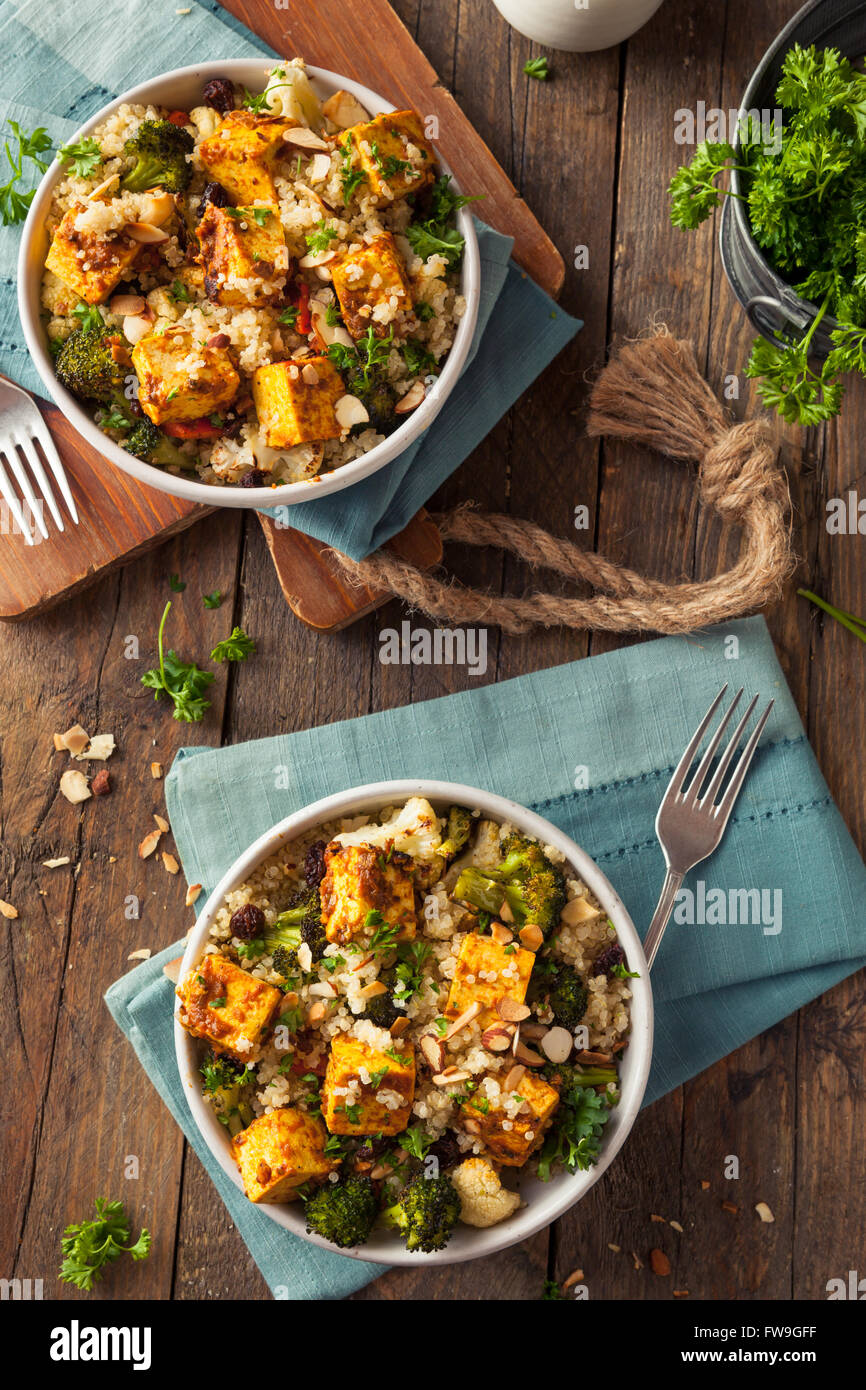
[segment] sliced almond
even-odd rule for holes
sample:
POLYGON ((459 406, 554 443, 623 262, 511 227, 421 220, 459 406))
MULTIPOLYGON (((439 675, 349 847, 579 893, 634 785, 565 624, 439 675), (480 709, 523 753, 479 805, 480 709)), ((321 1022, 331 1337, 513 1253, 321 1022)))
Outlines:
POLYGON ((175 984, 179 983, 180 973, 180 969, 182 962, 182 957, 178 957, 164 965, 163 970, 164 975, 175 984))
POLYGON ((150 958, 152 954, 151 948, 139 948, 129 954, 126 960, 146 960, 150 958))
POLYGON ((524 948, 535 953, 542 945, 544 940, 543 934, 540 928, 534 924, 527 924, 519 931, 519 938, 524 948))
POLYGON ((336 258, 336 252, 333 250, 326 250, 315 253, 308 253, 300 259, 299 264, 300 268, 310 269, 320 267, 328 264, 336 258))
POLYGON ((299 994, 295 991, 292 990, 285 993, 283 997, 283 1001, 287 1008, 293 1008, 297 1006, 299 1002, 299 994))
POLYGON ((162 778, 163 772, 162 764, 158 762, 151 762, 150 766, 151 776, 153 780, 158 780, 162 778))
POLYGON ((509 1050, 512 1045, 512 1032, 504 1026, 493 1026, 483 1031, 481 1040, 482 1045, 490 1051, 497 1052, 504 1052, 509 1050))
POLYGON ((570 1273, 563 1282, 561 1287, 563 1291, 566 1291, 584 1279, 584 1271, 578 1267, 570 1273))
POLYGON ((151 855, 155 850, 161 837, 161 831, 157 828, 144 837, 138 848, 138 855, 140 859, 145 859, 151 855))
POLYGON ((200 895, 202 890, 202 884, 198 883, 188 886, 185 898, 185 906, 192 906, 200 895))
POLYGON ((394 408, 394 414, 400 414, 409 413, 418 407, 424 399, 426 394, 426 388, 424 382, 420 379, 415 381, 406 393, 397 403, 394 408))
POLYGON ((513 913, 507 900, 504 900, 500 908, 500 916, 505 923, 513 923, 515 919, 514 918, 513 913))
POLYGON ((341 89, 334 93, 322 106, 323 115, 337 127, 344 130, 348 129, 354 125, 368 123, 369 115, 353 95, 341 89))
POLYGON ((433 1072, 437 1073, 441 1072, 444 1060, 444 1051, 441 1041, 432 1034, 424 1034, 419 1041, 419 1047, 425 1059, 433 1072))
POLYGON ((390 1164, 384 1163, 374 1165, 370 1172, 371 1179, 377 1181, 393 1174, 394 1170, 390 1164))
POLYGON ((53 739, 54 747, 55 751, 66 751, 66 747, 63 741, 63 735, 54 732, 53 739))
POLYGON ((520 1062, 529 1067, 535 1067, 544 1065, 546 1058, 523 1044, 519 1041, 517 1046, 514 1050, 515 1059, 520 1062))
POLYGON ((85 749, 81 752, 72 754, 78 760, 97 760, 102 761, 107 760, 116 749, 115 739, 111 733, 94 735, 85 749))
POLYGON ((147 306, 143 296, 130 294, 118 294, 113 297, 109 305, 112 313, 122 317, 142 314, 147 306))
POLYGON ((755 1209, 760 1218, 761 1222, 769 1224, 774 1223, 775 1219, 773 1212, 766 1202, 762 1201, 756 1204, 755 1209))
POLYGON ((131 315, 124 318, 122 327, 125 338, 134 345, 148 334, 152 326, 153 320, 144 315, 131 315))
POLYGON ((584 897, 576 897, 566 904, 560 915, 560 920, 567 925, 575 925, 596 919, 603 915, 601 909, 595 907, 584 897))
POLYGON ((230 347, 231 340, 228 334, 221 332, 217 332, 210 335, 205 343, 207 347, 213 349, 220 349, 230 347))
POLYGON ((304 382, 309 386, 314 386, 318 384, 319 380, 319 375, 314 366, 310 363, 304 365, 301 371, 301 375, 304 382))
POLYGON ((169 823, 165 818, 155 812, 153 818, 158 828, 164 833, 168 833, 170 829, 169 823))
POLYGON ((92 794, 86 778, 80 770, 68 770, 60 777, 59 788, 62 795, 72 804, 77 804, 90 798, 92 794))
POLYGON ((511 1067, 506 1075, 502 1083, 502 1087, 507 1093, 516 1090, 526 1073, 526 1066, 518 1064, 511 1067))
POLYGON ((179 871, 180 866, 176 858, 169 852, 163 851, 161 856, 163 864, 167 872, 172 875, 176 875, 179 871))
POLYGON ((326 283, 332 281, 332 276, 330 268, 327 264, 322 264, 314 268, 314 272, 316 276, 321 282, 326 283))
POLYGON ((390 1027, 389 1031, 392 1037, 398 1038, 404 1034, 410 1025, 410 1020, 405 1016, 401 1016, 394 1021, 390 1027))
POLYGON ((71 861, 69 856, 64 856, 58 858, 50 859, 46 861, 42 861, 44 866, 53 869, 70 863, 71 861))
POLYGON ((144 195, 141 206, 141 220, 143 224, 158 227, 165 223, 175 210, 174 198, 167 192, 163 190, 153 190, 144 195))
POLYGON ((313 158, 309 167, 308 174, 311 182, 320 183, 326 180, 330 171, 331 161, 329 153, 316 153, 313 158))
POLYGON ((326 151, 330 148, 326 141, 312 130, 304 126, 296 126, 284 131, 282 138, 286 143, 304 149, 319 151, 326 151))
POLYGON ((64 733, 60 735, 61 746, 74 755, 81 753, 90 744, 90 737, 79 723, 72 726, 64 733))
POLYGON ((612 1055, 608 1053, 581 1050, 577 1055, 576 1059, 579 1063, 596 1066, 602 1066, 611 1064, 613 1060, 612 1055))
POLYGON ((306 1022, 308 1026, 313 1026, 323 1021, 327 1013, 327 1006, 323 1000, 318 1000, 309 1007, 306 1016, 306 1022))
POLYGON ((444 1036, 444 1040, 448 1041, 458 1033, 478 1016, 481 1011, 481 1003, 478 1001, 474 1001, 453 1021, 444 1036))
POLYGON ((571 1054, 573 1046, 573 1038, 570 1032, 562 1027, 557 1026, 548 1030, 540 1042, 541 1050, 550 1061, 556 1064, 564 1063, 571 1054))
POLYGON ((354 341, 343 326, 338 324, 328 324, 327 319, 327 305, 320 300, 313 298, 310 303, 310 310, 312 323, 321 345, 326 347, 336 343, 349 348, 354 348, 354 341))
POLYGON ((530 1016, 531 1011, 528 1006, 506 995, 498 1001, 496 1008, 501 1018, 509 1022, 521 1022, 530 1016))
POLYGON ((159 244, 169 240, 168 235, 158 227, 146 222, 133 222, 126 224, 124 229, 125 235, 132 240, 141 244, 159 244))
POLYGON ((387 986, 378 980, 376 980, 365 986, 359 992, 361 998, 368 999, 373 998, 387 993, 387 986))
POLYGON ((433 1075, 432 1080, 434 1084, 441 1087, 462 1082, 469 1079, 471 1075, 468 1071, 461 1070, 456 1067, 451 1067, 440 1073, 433 1075))
POLYGON ((358 398, 351 394, 346 394, 338 399, 334 407, 334 413, 338 423, 344 431, 358 425, 367 423, 370 417, 366 408, 358 398))
POLYGON ((310 985, 308 993, 314 997, 319 997, 328 999, 332 999, 336 997, 337 993, 332 984, 327 981, 314 983, 310 985))
POLYGON ((501 922, 495 921, 490 924, 490 934, 497 943, 504 946, 513 941, 513 933, 501 922))
POLYGON ((480 1125, 475 1121, 469 1118, 463 1120, 462 1125, 463 1129, 468 1133, 475 1135, 480 1134, 480 1125))
POLYGON ((525 1038, 534 1041, 538 1041, 547 1033, 549 1026, 544 1024, 529 1022, 523 1022, 521 1025, 521 1035, 525 1038))
POLYGON ((19 915, 17 909, 10 903, 4 900, 0 899, 0 913, 5 918, 9 920, 17 919, 19 915))
POLYGON ((87 194, 85 195, 88 201, 100 201, 113 185, 120 179, 120 173, 113 173, 107 177, 87 194))

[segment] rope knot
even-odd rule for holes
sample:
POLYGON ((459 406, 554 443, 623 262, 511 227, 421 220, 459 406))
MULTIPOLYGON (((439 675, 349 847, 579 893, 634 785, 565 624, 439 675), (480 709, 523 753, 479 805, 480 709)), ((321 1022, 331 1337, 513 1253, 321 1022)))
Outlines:
POLYGON ((759 496, 776 490, 778 483, 774 451, 770 443, 765 426, 760 421, 748 421, 733 425, 718 436, 705 455, 699 466, 700 490, 703 501, 728 517, 741 515, 754 505, 759 496))

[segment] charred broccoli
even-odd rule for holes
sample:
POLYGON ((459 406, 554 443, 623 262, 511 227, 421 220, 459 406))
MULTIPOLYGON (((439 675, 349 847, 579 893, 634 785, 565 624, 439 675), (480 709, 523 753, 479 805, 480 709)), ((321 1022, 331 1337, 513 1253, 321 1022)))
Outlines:
POLYGON ((235 1062, 229 1058, 211 1053, 204 1061, 200 1067, 205 1093, 210 1099, 219 1120, 233 1136, 249 1125, 253 1118, 252 1108, 240 1097, 241 1089, 255 1078, 253 1069, 235 1062))
POLYGON ((111 350, 123 341, 117 333, 111 333, 103 326, 94 325, 80 328, 73 332, 63 345, 56 360, 56 374, 62 385, 77 397, 114 406, 129 419, 130 404, 124 393, 124 386, 130 371, 129 365, 116 360, 111 350))
POLYGON ((375 995, 368 999, 366 1008, 363 1017, 374 1023, 377 1027, 388 1030, 398 1018, 406 1014, 396 1006, 392 991, 396 978, 393 971, 388 971, 379 976, 380 981, 387 986, 387 992, 375 995))
POLYGON ((175 466, 189 471, 193 466, 192 460, 146 417, 139 421, 124 442, 124 448, 139 459, 158 466, 175 466))
POLYGON ((121 182, 121 188, 133 192, 142 192, 159 185, 171 193, 181 193, 188 187, 192 176, 192 167, 187 158, 194 148, 194 139, 185 129, 167 120, 144 120, 136 133, 124 144, 124 153, 137 161, 121 182))
POLYGON ((403 1190, 397 1203, 386 1209, 383 1215, 384 1224, 401 1230, 408 1251, 420 1250, 427 1253, 446 1248, 460 1215, 461 1203, 457 1190, 448 1175, 441 1174, 437 1177, 418 1176, 403 1190))
POLYGON ((454 805, 450 807, 448 813, 445 834, 437 852, 449 863, 462 851, 468 841, 472 824, 472 816, 470 811, 466 808, 454 805))
POLYGON ((561 911, 567 900, 566 884, 562 872, 548 859, 540 845, 515 834, 507 838, 503 846, 504 856, 499 866, 482 871, 474 867, 464 868, 455 887, 455 896, 486 912, 498 914, 506 901, 518 926, 530 923, 536 924, 547 938, 558 924, 561 911))
POLYGON ((563 962, 557 961, 552 963, 554 967, 548 978, 550 987, 549 1002, 554 1014, 555 1023, 573 1032, 582 1021, 588 1002, 588 990, 580 976, 574 969, 563 962))
POLYGON ((297 953, 301 944, 306 943, 309 947, 313 961, 320 959, 328 942, 321 921, 321 901, 318 887, 305 887, 298 894, 290 907, 278 916, 274 924, 263 934, 264 950, 274 957, 274 969, 285 976, 299 968, 297 953))
POLYGON ((366 1243, 377 1215, 378 1203, 374 1186, 367 1176, 349 1175, 334 1183, 328 1181, 307 1200, 305 1211, 308 1231, 314 1232, 340 1248, 354 1247, 366 1243))

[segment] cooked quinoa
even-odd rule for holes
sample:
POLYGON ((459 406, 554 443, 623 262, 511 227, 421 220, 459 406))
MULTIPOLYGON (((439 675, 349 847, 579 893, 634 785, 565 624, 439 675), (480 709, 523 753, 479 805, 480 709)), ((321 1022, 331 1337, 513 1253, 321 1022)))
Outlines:
MULTIPOLYGON (((521 1202, 512 1181, 524 1171, 586 1168, 597 1159, 604 1121, 618 1100, 618 1064, 629 1034, 630 977, 625 957, 609 919, 559 851, 482 817, 478 809, 453 807, 441 816, 421 797, 385 810, 374 820, 362 817, 327 824, 280 848, 227 897, 214 918, 202 958, 179 987, 182 1024, 202 1040, 203 1093, 229 1131, 248 1195, 254 1201, 286 1201, 332 1183, 347 1203, 360 1177, 375 1195, 370 1211, 389 1207, 424 1177, 446 1182, 454 1210, 467 1225, 488 1225, 511 1216, 521 1202), (303 1126, 302 1138, 283 1140, 275 1131, 291 1124, 303 1126)), ((312 1228, 338 1244, 359 1244, 366 1237, 353 1222, 348 1240, 318 1212, 324 1197, 307 1210, 312 1228)))
POLYGON ((344 92, 321 104, 298 58, 270 71, 264 94, 244 93, 225 78, 206 83, 201 104, 188 112, 124 103, 90 136, 56 188, 48 219, 49 249, 41 296, 46 333, 61 381, 93 409, 95 422, 118 444, 161 469, 216 485, 266 486, 301 481, 341 467, 377 446, 417 408, 441 371, 466 305, 459 286, 463 240, 456 228, 456 211, 463 202, 438 173, 421 117, 411 110, 377 118, 344 92), (183 133, 185 166, 142 190, 136 186, 136 145, 163 137, 166 122, 183 133), (118 370, 109 390, 89 385, 67 347, 73 335, 100 330, 118 370))

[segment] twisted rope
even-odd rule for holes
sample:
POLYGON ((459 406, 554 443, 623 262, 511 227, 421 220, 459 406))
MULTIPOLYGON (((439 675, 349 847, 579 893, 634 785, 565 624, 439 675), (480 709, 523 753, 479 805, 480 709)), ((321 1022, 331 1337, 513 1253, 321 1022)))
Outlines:
POLYGON ((776 450, 762 422, 729 423, 723 409, 699 371, 691 346, 662 330, 652 338, 624 344, 601 373, 591 395, 587 434, 625 440, 685 461, 697 460, 699 499, 741 530, 740 556, 733 568, 706 581, 669 584, 654 580, 550 534, 532 522, 497 513, 484 513, 467 504, 434 516, 444 540, 507 550, 536 570, 544 570, 593 586, 595 596, 583 598, 536 592, 514 597, 491 594, 421 570, 384 549, 359 562, 332 550, 348 581, 389 592, 432 618, 450 622, 495 625, 510 633, 524 633, 536 626, 683 633, 755 610, 776 598, 795 564, 790 540, 790 499, 785 475, 776 463, 776 450))

